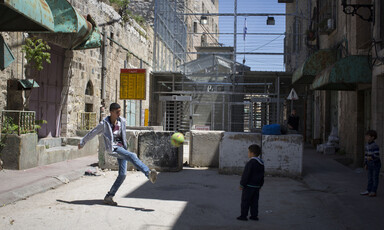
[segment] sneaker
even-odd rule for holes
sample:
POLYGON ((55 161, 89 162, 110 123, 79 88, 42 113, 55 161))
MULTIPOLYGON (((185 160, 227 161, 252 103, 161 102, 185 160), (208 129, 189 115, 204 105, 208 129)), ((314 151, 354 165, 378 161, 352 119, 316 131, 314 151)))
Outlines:
POLYGON ((371 197, 376 197, 376 193, 372 192, 370 192, 368 196, 371 197))
POLYGON ((116 206, 117 206, 117 202, 114 201, 112 196, 105 196, 104 201, 104 203, 109 205, 116 206))
POLYGON ((157 178, 157 173, 155 169, 151 169, 148 176, 149 180, 154 184, 156 182, 157 178))
POLYGON ((360 195, 364 195, 363 196, 371 194, 367 191, 363 191, 365 192, 361 192, 360 195))
POLYGON ((246 221, 248 220, 247 217, 241 216, 239 216, 238 218, 237 216, 237 220, 246 221))
POLYGON ((260 219, 256 216, 256 217, 251 216, 249 219, 257 221, 260 219))

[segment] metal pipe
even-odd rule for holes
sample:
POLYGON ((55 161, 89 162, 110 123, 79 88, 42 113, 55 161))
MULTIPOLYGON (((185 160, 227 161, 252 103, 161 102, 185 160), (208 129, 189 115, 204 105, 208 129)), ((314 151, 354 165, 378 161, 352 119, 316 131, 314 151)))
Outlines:
MULTIPOLYGON (((180 84, 195 84, 212 85, 232 85, 232 83, 228 83, 212 82, 185 82, 183 83, 177 83, 180 84)), ((234 85, 253 85, 260 86, 269 85, 273 85, 273 83, 237 83, 234 85)), ((158 83, 172 83, 172 88, 174 88, 174 84, 178 84, 172 81, 158 81, 158 83)))
MULTIPOLYGON (((140 108, 138 109, 140 109, 139 113, 140 119, 140 126, 144 125, 142 121, 142 114, 143 116, 142 111, 142 100, 140 100, 139 104, 140 108)), ((142 69, 143 62, 140 58, 140 69, 142 69)))
MULTIPOLYGON (((127 118, 127 106, 125 98, 123 101, 124 102, 123 113, 124 113, 123 117, 127 118)), ((128 68, 127 67, 127 60, 124 60, 124 69, 128 68)))
POLYGON ((101 79, 101 98, 100 117, 100 119, 101 121, 105 114, 105 94, 106 76, 106 64, 107 42, 106 44, 107 37, 105 27, 103 27, 103 38, 102 55, 101 79))
MULTIPOLYGON (((235 57, 236 55, 237 54, 242 55, 246 54, 244 55, 291 55, 291 53, 275 53, 257 52, 184 52, 187 54, 207 54, 216 55, 233 54, 235 57)), ((183 54, 181 53, 176 53, 179 54, 183 54)))
MULTIPOLYGON (((275 13, 237 13, 237 9, 235 9, 235 13, 183 13, 179 15, 194 16, 236 16, 234 15, 241 16, 245 16, 243 17, 252 16, 291 16, 296 14, 275 13)), ((235 3, 235 7, 237 8, 237 3, 235 3)))

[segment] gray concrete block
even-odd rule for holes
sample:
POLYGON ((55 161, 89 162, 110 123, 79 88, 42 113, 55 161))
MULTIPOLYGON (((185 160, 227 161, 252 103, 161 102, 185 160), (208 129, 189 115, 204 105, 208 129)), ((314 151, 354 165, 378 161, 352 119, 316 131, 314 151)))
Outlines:
POLYGON ((262 135, 262 157, 264 161, 266 173, 269 174, 281 176, 290 176, 292 177, 301 176, 302 172, 303 148, 304 148, 302 135, 262 135))
POLYGON ((249 161, 248 154, 248 147, 252 144, 258 144, 261 148, 261 140, 262 136, 261 133, 253 133, 231 132, 225 132, 220 143, 219 166, 219 173, 226 174, 242 174, 245 164, 249 161))
POLYGON ((31 168, 38 166, 38 158, 36 149, 37 143, 38 138, 36 133, 31 133, 27 134, 23 134, 19 136, 15 134, 6 134, 5 145, 1 153, 1 158, 3 162, 3 169, 14 169, 19 170, 31 168))
POLYGON ((81 137, 69 137, 65 138, 66 140, 66 144, 69 145, 78 146, 78 145, 80 142, 81 141, 81 137))
POLYGON ((54 138, 50 137, 52 138, 43 138, 39 139, 38 144, 38 145, 42 145, 47 146, 50 148, 55 147, 60 147, 62 144, 62 139, 60 138, 54 138))
POLYGON ((190 131, 190 153, 189 157, 190 163, 189 161, 190 166, 205 167, 212 167, 219 168, 219 148, 220 144, 224 131, 190 131))
POLYGON ((151 132, 140 132, 138 136, 138 155, 141 160, 150 168, 154 168, 158 171, 178 171, 182 170, 183 164, 183 147, 181 146, 177 148, 173 147, 170 142, 170 139, 173 133, 165 131, 161 132, 149 131, 151 132))

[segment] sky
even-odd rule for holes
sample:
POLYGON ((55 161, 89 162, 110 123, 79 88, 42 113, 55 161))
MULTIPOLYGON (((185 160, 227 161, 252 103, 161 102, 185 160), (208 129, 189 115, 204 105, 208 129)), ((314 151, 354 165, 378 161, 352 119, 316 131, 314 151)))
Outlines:
MULTIPOLYGON (((275 25, 266 25, 267 16, 246 16, 247 26, 247 34, 244 41, 242 34, 237 36, 237 52, 250 52, 273 53, 284 53, 284 39, 285 35, 252 35, 248 33, 285 33, 285 16, 273 16, 275 19, 275 25)), ((237 55, 237 61, 241 63, 245 57, 245 65, 250 66, 252 71, 283 71, 285 70, 283 62, 284 58, 283 55, 237 55)), ((278 3, 278 0, 237 0, 237 13, 285 13, 285 3, 278 3)), ((234 16, 220 16, 219 21, 219 27, 220 33, 234 33, 234 16)), ((219 13, 234 13, 234 0, 219 0, 219 13)), ((233 46, 234 38, 233 34, 229 35, 220 35, 219 42, 227 46, 233 46)), ((237 16, 237 32, 243 34, 245 17, 243 16, 237 16)))

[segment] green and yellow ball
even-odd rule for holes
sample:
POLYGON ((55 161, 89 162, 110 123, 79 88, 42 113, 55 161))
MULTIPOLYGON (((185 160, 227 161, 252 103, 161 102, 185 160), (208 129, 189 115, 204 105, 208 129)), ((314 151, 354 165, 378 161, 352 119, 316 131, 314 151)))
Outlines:
POLYGON ((171 137, 171 142, 172 146, 177 147, 181 146, 183 144, 184 140, 184 135, 182 133, 178 132, 174 133, 171 137))

